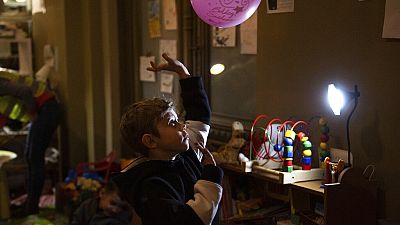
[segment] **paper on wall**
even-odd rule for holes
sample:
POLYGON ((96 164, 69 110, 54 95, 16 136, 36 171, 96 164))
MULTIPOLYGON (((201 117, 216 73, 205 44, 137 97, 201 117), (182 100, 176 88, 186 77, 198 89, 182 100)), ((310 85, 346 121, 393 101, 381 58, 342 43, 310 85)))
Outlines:
POLYGON ((162 72, 160 76, 161 77, 160 86, 160 91, 164 93, 168 93, 171 94, 173 90, 173 80, 174 76, 172 74, 164 73, 162 72))
POLYGON ((160 40, 159 45, 159 50, 160 62, 165 62, 165 61, 162 56, 163 53, 167 53, 170 58, 175 59, 177 58, 177 41, 175 40, 160 40))
POLYGON ((154 38, 159 37, 161 36, 161 32, 160 15, 160 1, 158 0, 152 0, 148 1, 148 24, 149 34, 150 38, 154 38))
POLYGON ((154 82, 156 81, 155 74, 154 72, 146 70, 148 66, 149 68, 151 60, 152 61, 155 62, 155 56, 141 56, 140 59, 140 79, 141 81, 150 82, 154 82))
POLYGON ((383 30, 382 37, 385 38, 400 38, 400 1, 398 0, 386 0, 385 10, 385 14, 383 30))
POLYGON ((240 25, 240 53, 243 54, 257 54, 257 12, 255 12, 251 17, 240 25))
POLYGON ((176 30, 177 28, 177 22, 176 5, 175 0, 163 0, 163 12, 164 18, 163 22, 165 30, 176 30))
POLYGON ((236 39, 236 26, 228 28, 223 28, 213 27, 212 34, 213 43, 213 47, 235 47, 236 39))

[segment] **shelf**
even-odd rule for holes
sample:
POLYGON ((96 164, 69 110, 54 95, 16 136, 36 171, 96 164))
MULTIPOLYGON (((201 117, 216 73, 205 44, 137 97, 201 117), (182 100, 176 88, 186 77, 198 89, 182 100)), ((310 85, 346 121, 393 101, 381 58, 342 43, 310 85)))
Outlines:
POLYGON ((31 39, 29 38, 0 38, 0 43, 17 43, 18 45, 18 49, 19 69, 19 73, 22 75, 32 75, 32 52, 31 39))
POLYGON ((323 179, 323 169, 319 168, 315 168, 310 170, 305 170, 297 169, 292 172, 283 172, 278 170, 270 169, 261 166, 253 165, 252 172, 248 173, 244 172, 244 166, 236 164, 221 164, 220 166, 224 169, 230 171, 249 175, 259 179, 278 183, 283 184, 291 184, 297 182, 315 180, 319 180, 323 179))
POLYGON ((291 184, 293 188, 298 188, 314 194, 317 194, 323 196, 324 192, 324 188, 321 188, 321 187, 323 180, 316 180, 312 181, 298 182, 291 184))

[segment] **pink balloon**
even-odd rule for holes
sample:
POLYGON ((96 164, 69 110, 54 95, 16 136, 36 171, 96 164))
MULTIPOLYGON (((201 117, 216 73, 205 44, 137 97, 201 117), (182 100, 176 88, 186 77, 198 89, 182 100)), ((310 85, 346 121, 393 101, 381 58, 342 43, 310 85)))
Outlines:
POLYGON ((225 28, 235 26, 243 22, 249 18, 257 9, 261 1, 262 0, 191 0, 192 6, 198 16, 205 22, 210 25, 222 28, 225 28))

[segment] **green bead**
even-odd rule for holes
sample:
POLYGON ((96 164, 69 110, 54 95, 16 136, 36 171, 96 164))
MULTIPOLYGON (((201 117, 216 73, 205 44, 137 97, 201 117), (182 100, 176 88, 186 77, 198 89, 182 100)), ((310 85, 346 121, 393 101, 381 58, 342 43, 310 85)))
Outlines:
POLYGON ((309 149, 313 146, 312 145, 310 141, 307 141, 303 142, 303 145, 304 149, 309 149))

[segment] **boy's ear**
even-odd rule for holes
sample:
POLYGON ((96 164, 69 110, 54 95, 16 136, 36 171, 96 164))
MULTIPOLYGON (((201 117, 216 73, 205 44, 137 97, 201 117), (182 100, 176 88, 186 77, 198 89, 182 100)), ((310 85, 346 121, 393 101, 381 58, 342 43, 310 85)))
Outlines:
POLYGON ((151 134, 144 134, 142 137, 142 142, 147 148, 151 149, 156 147, 157 145, 157 144, 155 140, 153 135, 151 134))

